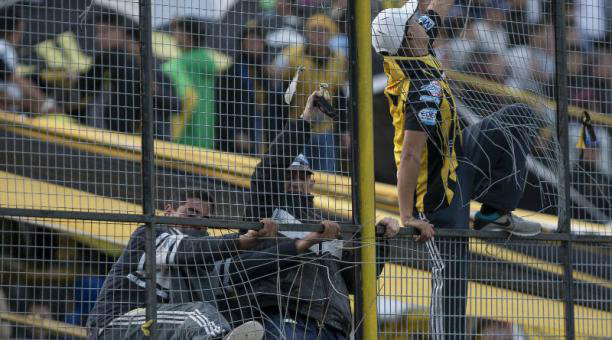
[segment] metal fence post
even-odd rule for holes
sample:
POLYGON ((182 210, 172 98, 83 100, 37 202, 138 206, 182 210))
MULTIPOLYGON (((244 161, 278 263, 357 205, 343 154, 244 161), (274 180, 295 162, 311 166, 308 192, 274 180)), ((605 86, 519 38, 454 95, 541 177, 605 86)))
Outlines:
POLYGON ((357 108, 358 152, 357 165, 359 169, 358 173, 359 197, 359 221, 362 227, 361 236, 361 285, 363 322, 362 339, 377 339, 377 308, 376 304, 377 294, 376 266, 375 207, 374 177, 373 126, 372 70, 372 58, 370 22, 371 18, 371 5, 370 0, 356 0, 353 6, 355 16, 353 22, 357 65, 356 80, 356 89, 354 97, 357 101, 357 108))
MULTIPOLYGON (((351 148, 351 168, 352 216, 352 222, 356 225, 360 224, 360 188, 358 179, 360 171, 358 164, 359 156, 359 132, 358 134, 359 109, 357 91, 358 77, 357 48, 357 41, 356 32, 357 28, 356 13, 356 6, 355 2, 349 1, 347 5, 349 26, 348 30, 349 44, 349 109, 351 114, 350 127, 352 143, 351 148)), ((363 269, 361 259, 361 234, 355 242, 354 260, 356 268, 355 272, 354 303, 354 313, 353 317, 354 331, 354 339, 363 339, 363 327, 359 326, 364 315, 363 310, 363 301, 362 282, 361 277, 363 269)))
POLYGON ((141 152, 142 156, 142 193, 143 215, 152 219, 146 223, 145 243, 145 249, 147 280, 146 299, 146 318, 148 322, 152 322, 149 327, 150 333, 150 338, 155 338, 155 328, 157 304, 156 287, 155 250, 154 244, 155 240, 154 224, 153 218, 155 214, 155 201, 154 197, 155 191, 154 156, 152 100, 152 37, 151 0, 139 0, 139 19, 141 65, 140 69, 141 75, 141 96, 140 100, 141 108, 142 136, 141 152))
MULTIPOLYGON (((569 147, 569 138, 568 121, 569 117, 568 108, 567 65, 566 30, 566 10, 564 1, 558 1, 553 7, 553 14, 555 38, 555 59, 556 119, 557 138, 560 144, 560 155, 561 169, 558 190, 558 233, 571 233, 571 211, 570 182, 569 147)), ((565 306, 566 338, 574 340, 575 336, 573 289, 572 248, 571 239, 561 241, 562 245, 560 255, 562 264, 564 268, 563 295, 565 306)))

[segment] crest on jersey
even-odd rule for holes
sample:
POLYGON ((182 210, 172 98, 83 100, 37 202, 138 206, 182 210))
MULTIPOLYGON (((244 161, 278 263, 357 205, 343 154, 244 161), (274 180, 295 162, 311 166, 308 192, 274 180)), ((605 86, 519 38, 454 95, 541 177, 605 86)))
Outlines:
POLYGON ((419 121, 424 125, 428 126, 432 126, 436 125, 436 121, 437 115, 438 110, 433 108, 425 108, 420 111, 419 111, 417 116, 418 116, 419 121))
POLYGON ((421 87, 421 91, 425 91, 429 92, 432 96, 437 97, 442 97, 443 90, 439 82, 437 81, 433 81, 428 84, 421 87))

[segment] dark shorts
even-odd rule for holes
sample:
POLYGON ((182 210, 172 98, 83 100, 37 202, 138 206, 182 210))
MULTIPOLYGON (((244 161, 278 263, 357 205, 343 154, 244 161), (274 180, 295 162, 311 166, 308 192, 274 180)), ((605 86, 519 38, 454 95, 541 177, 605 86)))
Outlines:
MULTIPOLYGON (((223 335, 232 330, 223 316, 211 305, 207 303, 200 302, 198 303, 174 304, 158 304, 157 319, 155 326, 155 333, 158 339, 183 339, 204 340, 221 339, 223 335)), ((137 340, 146 338, 146 317, 144 308, 138 308, 114 319, 104 328, 97 331, 97 335, 92 334, 91 339, 124 339, 137 340)))

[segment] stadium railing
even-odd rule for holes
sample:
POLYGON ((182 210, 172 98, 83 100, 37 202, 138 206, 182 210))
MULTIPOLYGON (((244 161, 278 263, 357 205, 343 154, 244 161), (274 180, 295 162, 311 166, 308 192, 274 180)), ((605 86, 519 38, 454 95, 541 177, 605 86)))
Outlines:
MULTIPOLYGON (((469 304, 468 317, 486 317, 490 319, 521 324, 543 334, 556 334, 563 329, 563 320, 554 320, 563 303, 549 299, 502 288, 469 280, 469 299, 474 302, 469 304)), ((117 207, 128 203, 52 184, 2 172, 0 176, 4 186, 22 189, 12 195, 11 204, 19 206, 29 197, 36 197, 35 193, 46 192, 51 199, 37 202, 28 202, 29 208, 51 209, 68 206, 77 211, 83 210, 104 212, 110 206, 117 207), (71 197, 79 198, 69 202, 65 201, 71 197)), ((39 225, 51 229, 69 234, 79 242, 114 256, 118 256, 138 224, 118 223, 98 223, 89 221, 75 220, 28 218, 20 217, 18 220, 39 225)), ((394 303, 404 303, 424 307, 428 305, 430 292, 429 279, 430 275, 429 271, 398 264, 386 264, 379 281, 379 291, 384 296, 402 296, 400 300, 393 300, 394 303), (414 278, 414 282, 406 283, 404 277, 414 278)), ((493 256, 497 262, 516 263, 541 272, 560 275, 563 271, 561 265, 555 264, 484 242, 472 239, 470 243, 470 252, 486 256, 493 256)), ((577 320, 584 319, 578 328, 578 334, 586 336, 600 336, 609 330, 597 320, 606 320, 612 317, 612 313, 583 306, 575 305, 577 320)), ((612 289, 612 284, 604 279, 575 270, 574 279, 596 286, 612 289)), ((47 323, 44 327, 65 334, 79 329, 74 327, 65 329, 62 323, 47 323)), ((410 327, 416 327, 424 316, 416 312, 408 316, 410 327)), ((32 320, 26 317, 11 314, 8 320, 29 325, 32 320)), ((0 203, 7 204, 8 195, 0 195, 0 203)), ((70 280, 71 275, 64 275, 64 279, 70 280)))

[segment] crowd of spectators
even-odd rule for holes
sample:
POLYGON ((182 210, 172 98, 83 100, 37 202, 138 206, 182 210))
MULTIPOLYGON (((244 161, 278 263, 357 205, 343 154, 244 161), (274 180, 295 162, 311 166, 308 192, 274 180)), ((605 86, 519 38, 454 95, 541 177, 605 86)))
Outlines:
MULTIPOLYGON (((258 13, 245 14, 236 49, 220 51, 234 57, 229 69, 218 62, 208 45, 207 25, 203 21, 188 17, 173 18, 167 32, 173 36, 179 51, 179 58, 154 61, 153 107, 156 138, 169 140, 210 149, 261 155, 279 130, 284 119, 302 111, 306 97, 322 83, 329 84, 335 107, 341 114, 347 112, 345 87, 348 77, 347 0, 261 0, 258 13), (299 66, 305 67, 290 106, 283 102, 283 94, 299 66)), ((550 0, 457 0, 434 48, 447 69, 457 70, 517 89, 529 91, 552 98, 554 94, 554 37, 550 0)), ((80 90, 82 98, 87 98, 86 109, 77 113, 82 122, 95 127, 130 133, 140 132, 140 61, 137 23, 117 13, 95 11, 89 20, 94 25, 96 48, 91 69, 79 77, 72 75, 72 86, 80 90)), ((575 0, 567 2, 568 75, 570 104, 597 112, 608 114, 612 111, 612 58, 610 25, 611 7, 601 0, 575 0)), ((18 13, 1 13, 3 62, 2 108, 39 113, 69 113, 37 87, 15 73, 18 60, 15 50, 24 32, 18 13), (9 103, 6 98, 20 98, 9 103)), ((345 113, 338 120, 317 122, 313 128, 316 133, 304 151, 315 170, 336 171, 339 158, 350 145, 345 113)), ((402 1, 375 1, 374 12, 382 6, 400 6, 402 1)))
MULTIPOLYGON (((551 98, 554 96, 555 54, 555 40, 551 9, 551 2, 535 0, 476 0, 472 1, 458 1, 452 10, 447 25, 448 29, 443 32, 447 39, 439 39, 436 49, 444 61, 446 67, 458 70, 502 84, 514 89, 525 90, 551 98)), ((587 0, 566 1, 567 25, 566 37, 568 52, 568 81, 570 88, 570 104, 600 113, 612 114, 612 82, 609 76, 612 71, 612 57, 610 25, 612 13, 612 7, 601 1, 587 0)))
MULTIPOLYGON (((329 6, 292 0, 278 0, 274 5, 247 18, 239 38, 239 49, 219 51, 234 58, 229 69, 215 60, 215 53, 205 42, 207 23, 192 17, 174 17, 167 29, 160 28, 174 38, 178 57, 153 61, 152 105, 156 138, 204 148, 260 155, 281 127, 283 118, 292 117, 302 110, 307 95, 321 83, 327 83, 335 101, 336 110, 344 112, 345 102, 343 88, 347 79, 347 45, 346 30, 337 19, 345 20, 346 1, 332 1, 329 6), (299 66, 305 66, 292 103, 283 103, 283 93, 299 66)), ((34 115, 44 113, 68 114, 91 126, 126 133, 138 133, 141 129, 141 83, 140 74, 141 62, 138 25, 128 17, 113 11, 91 11, 86 19, 93 29, 95 45, 91 67, 83 74, 64 73, 70 89, 79 93, 80 103, 77 107, 61 100, 56 101, 45 93, 48 84, 32 82, 20 76, 16 66, 20 63, 17 51, 21 46, 25 27, 23 14, 18 5, 0 8, 2 42, 2 101, 0 109, 34 115)), ((336 169, 340 145, 349 146, 348 136, 338 137, 346 128, 346 118, 342 115, 338 121, 319 122, 311 146, 306 146, 305 153, 312 159, 315 170, 332 171, 336 169)))

